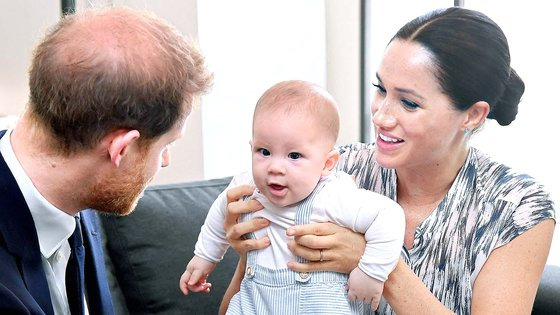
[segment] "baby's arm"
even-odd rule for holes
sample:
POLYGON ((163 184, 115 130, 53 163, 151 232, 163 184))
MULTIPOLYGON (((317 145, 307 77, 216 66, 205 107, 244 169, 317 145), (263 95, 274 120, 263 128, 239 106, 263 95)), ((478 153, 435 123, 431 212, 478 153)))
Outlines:
POLYGON ((326 207, 327 212, 331 212, 331 220, 335 223, 365 234, 366 248, 364 254, 361 258, 357 267, 352 271, 348 282, 349 298, 360 300, 372 304, 372 309, 376 309, 383 289, 384 282, 397 263, 403 246, 405 225, 404 213, 401 207, 394 201, 379 194, 362 189, 349 189, 347 184, 343 189, 339 189, 335 192, 330 192, 329 202, 331 207, 326 207))
POLYGON ((188 264, 185 271, 180 279, 180 289, 186 296, 189 291, 196 292, 202 292, 209 293, 212 284, 206 282, 208 276, 214 269, 216 265, 223 257, 229 246, 226 237, 224 227, 224 221, 227 204, 227 191, 230 187, 234 187, 247 182, 247 180, 251 180, 250 174, 243 173, 234 177, 228 187, 219 195, 210 208, 204 223, 199 234, 194 253, 195 255, 188 264))
POLYGON ((209 293, 212 285, 206 281, 210 273, 215 269, 216 263, 211 262, 197 256, 194 256, 188 264, 185 271, 182 275, 180 279, 180 288, 184 295, 188 295, 189 291, 194 292, 200 292, 209 293))
POLYGON ((221 260, 227 249, 228 245, 225 239, 225 232, 223 232, 223 218, 222 214, 224 206, 223 203, 225 193, 221 193, 212 205, 209 211, 204 224, 201 229, 195 248, 195 255, 188 263, 185 271, 180 278, 179 286, 184 295, 188 295, 189 291, 194 292, 202 292, 206 293, 210 292, 211 284, 206 281, 209 275, 215 267, 217 262, 221 260))
POLYGON ((365 251, 357 267, 351 273, 348 285, 349 291, 371 304, 373 310, 377 309, 383 288, 384 281, 388 278, 389 273, 394 269, 399 259, 404 241, 405 225, 404 213, 401 207, 395 202, 384 196, 365 190, 359 190, 357 200, 361 200, 355 226, 356 231, 364 231, 367 244, 365 251))
POLYGON ((348 281, 348 298, 351 300, 362 301, 371 305, 372 310, 376 310, 379 304, 382 293, 383 292, 384 282, 376 279, 369 276, 365 273, 359 268, 355 268, 350 274, 348 281))
POLYGON ((226 238, 226 233, 224 227, 225 216, 227 209, 227 192, 231 187, 235 187, 244 184, 251 183, 252 179, 250 173, 245 172, 237 175, 234 177, 226 189, 219 195, 210 208, 195 245, 195 249, 194 254, 208 261, 214 262, 218 262, 222 259, 228 248, 229 244, 226 238))

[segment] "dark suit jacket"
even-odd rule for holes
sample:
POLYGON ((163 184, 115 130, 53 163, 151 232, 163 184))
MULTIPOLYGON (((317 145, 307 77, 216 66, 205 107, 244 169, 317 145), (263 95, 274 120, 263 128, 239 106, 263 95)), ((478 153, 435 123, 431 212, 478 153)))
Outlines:
MULTIPOLYGON (((54 314, 45 274, 42 265, 39 244, 34 222, 29 209, 19 188, 11 172, 0 153, 0 314, 54 314)), ((113 314, 113 308, 104 265, 104 259, 99 233, 99 224, 95 213, 91 210, 83 210, 81 214, 82 228, 86 253, 85 275, 89 314, 113 314)), ((0 131, 0 139, 4 135, 5 131, 0 131)))

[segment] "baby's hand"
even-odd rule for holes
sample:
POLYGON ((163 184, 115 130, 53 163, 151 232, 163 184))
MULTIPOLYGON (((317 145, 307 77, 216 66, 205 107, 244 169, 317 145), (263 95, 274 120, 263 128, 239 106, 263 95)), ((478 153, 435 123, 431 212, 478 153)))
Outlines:
POLYGON ((200 292, 209 293, 212 285, 206 282, 208 276, 214 269, 216 265, 215 263, 206 260, 195 255, 188 264, 185 271, 182 275, 180 279, 180 288, 184 295, 188 295, 189 291, 194 292, 200 292))
POLYGON ((369 276, 360 269, 357 266, 350 274, 348 282, 348 298, 351 300, 363 301, 365 303, 371 303, 371 309, 376 310, 379 304, 383 289, 385 283, 369 276))

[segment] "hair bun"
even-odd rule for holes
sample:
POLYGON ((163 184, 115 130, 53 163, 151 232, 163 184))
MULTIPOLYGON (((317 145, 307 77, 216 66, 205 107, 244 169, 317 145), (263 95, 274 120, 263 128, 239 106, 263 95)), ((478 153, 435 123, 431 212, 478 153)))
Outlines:
POLYGON ((514 121, 518 112, 518 106, 525 89, 525 84, 513 68, 511 68, 509 80, 501 97, 494 105, 488 116, 488 118, 496 120, 500 125, 504 126, 508 125, 513 121, 514 121))

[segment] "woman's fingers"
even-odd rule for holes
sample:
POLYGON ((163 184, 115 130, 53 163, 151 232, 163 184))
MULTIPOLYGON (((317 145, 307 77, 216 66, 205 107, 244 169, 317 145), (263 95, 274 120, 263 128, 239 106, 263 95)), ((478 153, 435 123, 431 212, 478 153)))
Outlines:
POLYGON ((287 234, 293 236, 295 241, 300 245, 314 249, 327 249, 332 247, 336 244, 341 233, 343 233, 348 230, 332 223, 317 223, 315 224, 311 224, 295 226, 288 229, 287 234))
MULTIPOLYGON (((257 230, 259 228, 253 229, 251 228, 251 224, 243 224, 238 227, 238 219, 240 214, 258 211, 264 207, 256 200, 250 200, 244 201, 239 199, 252 193, 255 186, 245 185, 230 188, 226 193, 227 199, 227 209, 224 223, 224 227, 228 236, 228 242, 230 238, 239 238, 244 234, 257 230)), ((262 221, 257 223, 262 229, 263 223, 262 221)))
POLYGON ((237 224, 240 213, 241 214, 257 211, 262 209, 263 207, 259 202, 253 199, 248 200, 244 201, 242 199, 244 196, 251 195, 254 189, 254 186, 248 185, 244 185, 230 188, 226 193, 227 199, 227 207, 226 216, 224 224, 226 231, 231 227, 237 224))
POLYGON ((253 199, 248 199, 250 200, 244 200, 234 201, 230 202, 227 206, 227 212, 232 215, 239 216, 239 215, 260 210, 264 208, 263 207, 257 200, 253 199))
POLYGON ((305 235, 294 238, 295 242, 301 246, 302 246, 317 250, 320 249, 327 249, 337 245, 336 244, 338 241, 337 236, 333 234, 333 235, 318 236, 316 235, 305 235))
POLYGON ((231 243, 231 247, 239 254, 241 255, 246 253, 251 250, 260 249, 264 248, 270 245, 270 241, 268 237, 266 236, 260 239, 251 239, 240 241, 233 243, 231 243))
POLYGON ((228 242, 234 250, 239 254, 245 254, 248 250, 260 249, 264 248, 270 245, 270 241, 268 237, 264 237, 260 239, 246 239, 244 235, 248 233, 256 231, 266 227, 269 223, 269 221, 263 218, 255 218, 251 220, 246 222, 237 223, 233 225, 228 228, 226 226, 226 238, 228 242))
POLYGON ((342 229, 344 229, 335 224, 331 223, 313 223, 315 224, 298 225, 288 228, 287 233, 290 236, 296 236, 294 237, 305 235, 314 235, 321 236, 330 235, 334 234, 342 229))
POLYGON ((251 195, 256 187, 249 185, 243 185, 229 189, 226 194, 227 202, 227 206, 226 217, 224 223, 227 241, 236 252, 241 255, 250 250, 259 249, 266 247, 271 243, 267 236, 260 239, 252 239, 246 240, 245 235, 268 226, 269 221, 262 218, 255 218, 249 221, 238 223, 238 219, 241 214, 257 211, 264 207, 256 200, 241 200, 244 196, 251 195))
POLYGON ((228 205, 234 202, 239 200, 245 196, 250 196, 253 192, 255 188, 255 186, 251 185, 242 185, 234 187, 233 187, 228 190, 226 194, 227 202, 228 205))
POLYGON ((320 249, 316 249, 307 247, 306 246, 302 246, 299 244, 294 240, 290 240, 289 242, 288 240, 288 247, 292 252, 295 256, 298 256, 310 261, 314 261, 320 254, 316 254, 319 253, 320 249))
POLYGON ((294 240, 290 241, 288 245, 291 251, 297 256, 303 257, 310 262, 301 264, 303 263, 292 262, 288 265, 291 269, 301 272, 306 271, 329 270, 345 273, 352 271, 356 266, 365 249, 365 240, 363 235, 331 223, 319 223, 290 227, 286 234, 294 236, 294 240))
POLYGON ((268 226, 269 222, 268 220, 258 217, 260 218, 253 218, 252 220, 244 222, 234 224, 230 226, 226 226, 226 237, 228 241, 239 240, 244 240, 244 235, 248 233, 253 232, 268 226))

